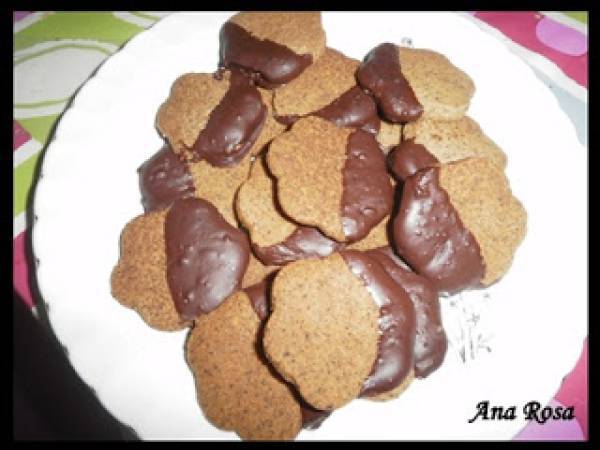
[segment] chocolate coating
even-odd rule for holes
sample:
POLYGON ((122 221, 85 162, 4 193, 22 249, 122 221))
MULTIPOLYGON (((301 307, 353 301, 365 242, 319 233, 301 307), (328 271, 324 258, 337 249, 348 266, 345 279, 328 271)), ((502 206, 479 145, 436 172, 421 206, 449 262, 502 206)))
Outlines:
POLYGON ((433 154, 429 152, 425 146, 415 143, 413 138, 404 141, 393 149, 388 155, 388 163, 392 172, 397 179, 402 181, 423 168, 438 166, 439 161, 433 154))
POLYGON ((403 123, 416 120, 422 115, 423 110, 407 80, 402 73, 400 65, 398 47, 390 43, 383 43, 371 50, 357 70, 356 77, 359 84, 370 91, 376 99, 377 103, 385 118, 392 122, 399 122, 403 123))
POLYGON ((385 157, 373 135, 361 130, 356 130, 348 137, 346 153, 346 160, 343 170, 343 188, 341 206, 342 223, 344 234, 348 242, 360 240, 391 211, 393 204, 393 188, 387 173, 385 157))
POLYGON ((289 262, 301 259, 324 257, 332 253, 341 248, 341 244, 325 236, 316 229, 311 227, 299 226, 295 231, 282 242, 266 247, 261 247, 255 244, 252 245, 253 251, 263 264, 268 265, 283 265, 289 262))
POLYGON ((368 251, 367 254, 378 261, 391 278, 406 291, 414 306, 416 315, 416 334, 414 350, 414 372, 416 377, 425 378, 442 364, 447 350, 447 340, 441 319, 440 303, 437 291, 427 279, 415 273, 399 258, 395 255, 391 247, 387 246, 368 251))
POLYGON ((250 300, 252 307, 262 322, 264 320, 268 317, 269 310, 267 298, 267 279, 248 287, 243 290, 248 296, 250 300))
POLYGON ((330 121, 339 127, 353 127, 360 128, 372 134, 377 134, 380 127, 380 120, 377 114, 377 109, 375 104, 371 97, 364 92, 360 87, 355 86, 344 93, 330 104, 315 113, 315 115, 330 121))
POLYGON ((451 203, 447 193, 439 184, 439 167, 421 170, 405 180, 399 210, 393 221, 393 242, 398 253, 416 272, 428 278, 439 292, 452 294, 467 288, 478 286, 485 272, 485 267, 480 248, 472 233, 464 226, 457 212, 451 203))
POLYGON ((258 137, 261 131, 267 116, 267 109, 257 88, 252 84, 251 80, 240 72, 233 70, 231 74, 229 88, 222 100, 211 112, 205 127, 200 133, 192 148, 194 161, 205 160, 212 165, 218 167, 230 167, 239 163, 248 152, 258 137))
POLYGON ((140 190, 142 195, 142 203, 146 213, 156 210, 166 208, 172 204, 175 200, 194 196, 195 192, 195 188, 192 177, 185 162, 181 161, 168 145, 164 145, 159 151, 141 165, 138 169, 140 190))
POLYGON ((215 309, 230 295, 238 289, 248 264, 250 249, 246 235, 240 230, 231 226, 219 213, 217 209, 207 201, 196 198, 188 198, 175 201, 166 216, 165 223, 166 258, 167 267, 166 272, 167 281, 176 309, 183 320, 191 320, 201 313, 207 313, 215 309))
POLYGON ((392 390, 398 386, 410 372, 414 365, 414 348, 416 329, 415 311, 412 303, 406 292, 390 277, 379 262, 366 253, 353 250, 347 250, 340 253, 349 268, 364 284, 380 309, 379 327, 381 334, 379 342, 377 358, 370 374, 364 382, 360 395, 361 397, 377 395, 392 390))
POLYGON ((332 411, 330 410, 319 410, 312 407, 304 402, 300 402, 300 405, 302 417, 302 428, 309 429, 313 430, 319 428, 326 419, 331 415, 332 411))
POLYGON ((251 70, 255 73, 254 79, 258 85, 267 89, 272 89, 278 86, 289 82, 298 76, 308 66, 313 62, 311 54, 299 55, 285 46, 266 39, 262 40, 255 37, 241 26, 229 21, 222 26, 220 33, 220 65, 227 67, 240 67, 251 70))
MULTIPOLYGON (((318 116, 333 123, 339 127, 346 127, 359 128, 372 134, 377 134, 379 130, 381 122, 377 114, 377 109, 376 105, 370 96, 365 93, 360 87, 354 86, 328 105, 310 115, 318 116)), ((302 117, 298 115, 284 115, 282 116, 274 116, 276 120, 285 125, 290 126, 302 117)))

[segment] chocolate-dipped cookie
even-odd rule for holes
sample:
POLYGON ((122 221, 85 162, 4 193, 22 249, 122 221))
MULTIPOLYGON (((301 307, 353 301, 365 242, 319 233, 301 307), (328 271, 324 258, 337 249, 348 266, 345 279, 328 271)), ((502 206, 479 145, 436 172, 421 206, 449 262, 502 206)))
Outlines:
POLYGON ((506 165, 506 155, 490 138, 485 135, 478 124, 471 118, 465 116, 457 120, 447 121, 429 119, 425 117, 404 126, 403 141, 388 156, 388 161, 392 171, 398 179, 403 179, 421 169, 470 157, 482 157, 487 158, 503 170, 506 165))
POLYGON ((188 324, 200 314, 207 313, 218 307, 227 297, 238 289, 247 267, 250 250, 246 235, 240 230, 227 223, 214 206, 204 200, 196 198, 186 198, 175 201, 170 208, 149 213, 133 220, 123 231, 120 258, 111 278, 113 296, 126 305, 136 310, 152 326, 159 329, 176 329, 188 324))
POLYGON ((160 210, 141 215, 130 221, 124 228, 121 234, 120 245, 120 258, 111 275, 111 292, 113 297, 123 305, 136 311, 145 322, 151 327, 159 330, 168 331, 178 330, 190 325, 190 321, 182 319, 177 311, 167 284, 164 223, 167 210, 160 210))
POLYGON ((295 385, 304 399, 313 406, 322 410, 338 408, 359 396, 371 398, 394 391, 411 376, 413 369, 413 351, 415 335, 415 310, 405 291, 396 284, 377 261, 363 252, 348 250, 322 259, 296 261, 281 269, 275 278, 271 297, 272 313, 265 328, 263 345, 270 360, 282 376, 295 385))
POLYGON ((399 208, 393 223, 393 243, 399 255, 418 273, 428 278, 438 291, 452 294, 464 289, 489 285, 500 278, 509 268, 514 254, 526 231, 526 213, 520 202, 512 195, 508 181, 502 170, 487 158, 469 158, 432 168, 424 169, 405 179, 399 208))
POLYGON ((471 79, 444 56, 431 50, 400 47, 390 43, 383 43, 371 50, 363 61, 357 72, 357 82, 373 95, 384 118, 392 123, 403 123, 415 121, 421 116, 445 120, 457 119, 463 116, 468 107, 475 88, 471 79))
POLYGON ((443 327, 438 293, 430 281, 426 278, 415 273, 395 254, 389 245, 368 251, 367 255, 377 260, 392 279, 405 290, 413 304, 416 315, 416 334, 414 348, 414 376, 418 378, 425 378, 439 367, 443 362, 447 348, 447 338, 443 327))
POLYGON ((261 154, 252 166, 250 177, 239 189, 236 199, 236 205, 238 216, 242 225, 249 230, 253 251, 261 262, 267 265, 281 265, 295 260, 314 257, 323 257, 330 254, 340 247, 339 243, 326 237, 315 228, 302 226, 292 222, 283 216, 276 202, 274 181, 272 177, 267 171, 264 159, 261 154))
POLYGON ((384 156, 373 136, 363 130, 340 128, 325 120, 317 117, 307 117, 297 121, 290 130, 277 138, 271 143, 267 156, 268 168, 277 180, 276 189, 278 202, 286 216, 301 224, 316 227, 326 235, 338 241, 356 241, 362 238, 392 210, 393 192, 387 170, 384 156))
POLYGON ((220 64, 225 67, 239 67, 250 73, 258 85, 270 89, 290 82, 300 75, 308 67, 319 59, 325 49, 325 33, 322 27, 320 12, 287 13, 283 12, 242 12, 233 16, 222 26, 219 37, 220 41, 220 64))
POLYGON ((215 206, 223 217, 233 226, 237 226, 237 220, 235 215, 234 204, 235 195, 239 187, 248 177, 251 164, 251 156, 247 155, 239 163, 232 167, 215 167, 205 161, 193 162, 182 161, 171 149, 167 143, 164 147, 142 164, 138 170, 140 190, 142 194, 142 203, 146 212, 167 208, 177 199, 193 197, 206 200, 215 206))
POLYGON ((377 115, 377 108, 372 98, 356 85, 355 72, 359 65, 359 61, 345 56, 341 53, 328 47, 322 56, 299 76, 289 83, 275 90, 273 99, 274 113, 277 120, 289 126, 299 118, 309 115, 316 115, 332 122, 341 127, 350 127, 361 128, 374 134, 378 132, 380 120, 377 115))
POLYGON ((271 111, 272 93, 256 87, 248 76, 237 70, 222 70, 214 74, 190 73, 181 76, 174 82, 168 98, 158 111, 156 125, 161 135, 167 139, 173 150, 184 160, 194 162, 203 161, 217 168, 232 167, 240 163, 248 153, 256 154, 275 136, 284 130, 284 126, 274 121, 271 111))
POLYGON ((252 286, 248 290, 235 292, 217 310, 198 318, 187 340, 185 349, 187 362, 194 375, 198 402, 206 418, 218 428, 235 431, 243 440, 292 440, 302 428, 302 410, 291 388, 274 372, 260 351, 261 320, 266 312, 260 286, 252 286))

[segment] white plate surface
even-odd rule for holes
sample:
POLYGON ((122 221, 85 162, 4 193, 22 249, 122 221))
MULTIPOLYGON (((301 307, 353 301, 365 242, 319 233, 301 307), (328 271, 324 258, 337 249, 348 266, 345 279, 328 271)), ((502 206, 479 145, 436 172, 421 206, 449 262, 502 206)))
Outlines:
MULTIPOLYGON (((537 79, 531 69, 495 39, 461 16, 443 13, 323 13, 328 45, 360 60, 376 44, 411 38, 413 46, 438 50, 471 76, 477 87, 469 113, 508 154, 507 172, 513 191, 528 210, 528 233, 506 278, 485 291, 463 294, 461 298, 443 299, 443 319, 452 341, 444 365, 427 379, 417 381, 398 399, 385 403, 358 400, 335 412, 318 431, 303 431, 297 439, 509 439, 526 424, 521 412, 515 421, 479 421, 469 424, 477 403, 488 399, 491 404, 521 408, 528 400, 549 401, 577 359, 587 330, 587 187, 587 154, 552 93, 537 79)), ((122 50, 110 58, 79 92, 70 109, 64 114, 45 156, 35 199, 34 250, 39 262, 37 275, 53 327, 80 376, 93 388, 106 408, 146 439, 236 439, 235 433, 219 431, 205 420, 196 402, 193 379, 183 359, 185 332, 165 333, 148 328, 137 314, 119 305, 110 295, 109 276, 118 258, 120 232, 126 222, 142 212, 136 169, 163 144, 154 127, 155 112, 167 96, 172 82, 184 72, 213 72, 218 63, 218 30, 230 13, 173 14, 131 40, 122 50)))

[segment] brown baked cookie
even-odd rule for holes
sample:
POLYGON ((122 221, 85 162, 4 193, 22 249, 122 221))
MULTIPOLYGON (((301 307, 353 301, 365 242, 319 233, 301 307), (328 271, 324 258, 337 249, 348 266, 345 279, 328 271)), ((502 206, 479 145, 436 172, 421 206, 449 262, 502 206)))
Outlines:
POLYGON ((166 275, 166 262, 164 228, 164 222, 167 211, 163 210, 138 216, 127 224, 121 234, 119 261, 113 270, 111 277, 111 295, 123 305, 136 311, 147 324, 153 328, 165 331, 179 330, 192 324, 179 316, 169 290, 166 275))
POLYGON ((253 285, 261 282, 271 274, 276 271, 281 267, 277 266, 269 266, 265 265, 252 254, 252 251, 249 256, 249 262, 246 271, 242 280, 241 287, 246 288, 253 285))
MULTIPOLYGON (((430 281, 426 278, 415 273, 395 254, 390 246, 386 246, 367 251, 367 255, 377 260, 392 279, 405 290, 413 304, 416 314, 416 334, 414 346, 414 366, 413 375, 418 378, 426 377, 438 368, 443 362, 447 348, 447 338, 443 327, 438 293, 430 281)), ((404 391, 398 387, 396 391, 404 391)))
POLYGON ((399 179, 403 179, 421 169, 470 157, 484 157, 495 163, 499 168, 504 169, 506 165, 506 155, 490 138, 485 135, 478 124, 471 118, 465 116, 457 120, 445 121, 422 118, 405 126, 403 141, 389 156, 389 162, 392 170, 399 179))
POLYGON ((295 260, 313 257, 325 257, 339 248, 340 244, 324 236, 315 228, 298 225, 285 218, 276 202, 274 181, 266 169, 264 160, 261 154, 252 166, 250 178, 239 189, 236 201, 237 212, 241 223, 249 232, 254 253, 266 265, 281 265, 295 260))
POLYGON ((301 224, 316 227, 326 235, 340 242, 360 240, 392 210, 393 190, 387 172, 385 159, 374 137, 363 130, 339 128, 327 121, 317 117, 308 117, 299 120, 293 125, 292 129, 273 140, 267 154, 268 169, 277 179, 276 189, 278 202, 286 216, 301 224))
POLYGON ((384 153, 388 154, 391 149, 396 146, 399 145, 402 139, 402 124, 394 124, 381 119, 380 128, 376 136, 378 142, 384 153))
POLYGON ((357 72, 357 82, 373 95, 384 118, 392 123, 404 123, 414 121, 423 116, 436 119, 449 120, 458 119, 466 112, 475 89, 472 80, 463 72, 452 64, 445 56, 430 50, 399 47, 390 43, 384 43, 376 47, 368 53, 357 72))
POLYGON ((509 268, 515 251, 526 233, 526 212, 520 202, 512 195, 508 181, 502 170, 487 158, 469 158, 435 167, 421 170, 405 180, 399 209, 393 223, 393 242, 398 253, 416 272, 429 278, 439 292, 455 293, 463 289, 489 285, 500 278, 509 268))
POLYGON ((113 294, 119 301, 137 310, 148 323, 158 329, 174 329, 188 323, 200 314, 210 312, 239 287, 247 267, 250 249, 246 235, 240 230, 227 223, 214 206, 204 200, 191 197, 175 201, 170 208, 149 213, 134 220, 125 228, 122 238, 121 256, 111 278, 113 294))
POLYGON ((379 128, 379 120, 375 103, 356 83, 354 74, 359 65, 359 61, 345 56, 336 50, 327 48, 321 57, 294 80, 274 91, 274 113, 277 120, 287 125, 294 123, 298 118, 310 115, 316 115, 332 122, 341 127, 350 127, 361 128, 376 135, 379 128))
POLYGON ((168 99, 161 106, 157 114, 156 125, 161 135, 167 139, 176 154, 187 161, 195 162, 204 161, 215 167, 232 167, 240 163, 248 153, 256 154, 275 136, 284 130, 284 126, 274 121, 271 111, 272 93, 255 87, 251 79, 238 70, 231 71, 225 70, 214 74, 190 73, 181 76, 174 82, 168 99))
MULTIPOLYGON (((198 402, 208 420, 218 428, 235 431, 243 440, 292 440, 302 428, 302 411, 291 389, 272 369, 258 350, 260 346, 261 317, 255 308, 252 298, 244 291, 238 291, 227 299, 218 309, 197 319, 186 343, 186 356, 188 364, 194 375, 198 402)), ((256 305, 261 309, 262 303, 259 298, 256 305)))
POLYGON ((318 60, 325 50, 325 32, 321 23, 321 16, 319 12, 242 12, 231 17, 222 27, 220 33, 220 64, 225 67, 239 67, 249 72, 258 85, 270 89, 290 82, 301 74, 305 69, 318 60))
POLYGON ((175 200, 185 198, 194 197, 206 200, 215 206, 223 217, 233 226, 237 226, 234 208, 235 195, 240 185, 248 178, 251 162, 251 156, 247 155, 236 165, 232 167, 215 167, 205 161, 200 161, 195 163, 182 161, 170 148, 167 144, 138 168, 140 189, 142 196, 142 202, 146 212, 169 207, 175 200))
POLYGON ((318 409, 326 410, 340 407, 358 396, 372 397, 395 390, 412 371, 415 330, 414 308, 405 291, 394 282, 376 260, 361 252, 349 250, 334 254, 324 259, 297 261, 282 268, 275 279, 272 292, 272 313, 266 325, 263 345, 269 358, 280 373, 296 386, 304 399, 318 409))

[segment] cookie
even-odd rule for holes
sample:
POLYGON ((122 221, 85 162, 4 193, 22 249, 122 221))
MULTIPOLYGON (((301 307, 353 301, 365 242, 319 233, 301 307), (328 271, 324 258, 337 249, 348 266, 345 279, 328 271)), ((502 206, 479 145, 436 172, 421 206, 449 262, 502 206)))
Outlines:
POLYGON ((318 60, 325 50, 325 34, 321 22, 320 12, 242 12, 231 17, 221 28, 219 37, 220 43, 220 65, 227 67, 239 67, 249 71, 258 85, 270 89, 290 82, 301 74, 305 69, 318 60))
POLYGON ((219 168, 213 166, 205 161, 195 163, 182 161, 171 149, 169 145, 165 146, 138 168, 140 189, 142 196, 142 203, 146 212, 169 207, 175 200, 192 197, 204 199, 214 205, 222 216, 233 226, 237 226, 234 205, 235 195, 240 185, 248 178, 251 162, 251 155, 247 156, 235 166, 219 168))
POLYGON ((339 128, 327 121, 317 117, 307 117, 296 122, 291 130, 274 139, 267 154, 268 169, 277 179, 276 189, 278 202, 286 216, 301 224, 316 227, 326 235, 338 241, 356 241, 362 238, 391 211, 393 200, 393 190, 387 173, 385 159, 374 137, 363 130, 339 128))
POLYGON ((174 82, 168 98, 158 110, 156 125, 162 136, 166 138, 175 153, 184 160, 194 162, 204 161, 215 167, 231 167, 237 165, 248 153, 256 154, 275 136, 285 128, 273 119, 271 112, 272 93, 255 87, 250 78, 236 70, 231 71, 225 70, 214 74, 196 73, 189 73, 180 77, 174 82))
POLYGON ((123 305, 136 311, 145 322, 153 328, 164 331, 172 331, 181 329, 192 324, 179 316, 169 290, 166 275, 166 263, 164 225, 166 210, 161 210, 138 216, 127 224, 121 233, 119 261, 111 273, 111 295, 123 305))
POLYGON ((376 136, 378 142, 384 153, 388 154, 392 148, 400 144, 402 137, 402 124, 395 124, 388 122, 382 119, 380 123, 380 128, 376 136))
POLYGON ((400 47, 390 43, 383 43, 371 50, 364 59, 356 74, 358 83, 373 95, 384 118, 392 123, 403 123, 415 121, 422 116, 436 119, 449 120, 458 119, 465 114, 475 90, 473 82, 466 74, 456 67, 444 56, 431 50, 400 47))
POLYGON ((339 254, 335 253, 326 258, 301 260, 291 263, 280 269, 274 281, 271 296, 271 315, 266 324, 263 339, 263 347, 269 359, 284 378, 296 386, 304 399, 312 406, 322 410, 328 410, 340 407, 358 396, 364 380, 369 374, 377 354, 379 310, 377 306, 358 278, 352 274, 339 254))
POLYGON ((139 217, 127 225, 123 233, 120 259, 113 272, 111 281, 113 296, 123 303, 137 310, 148 323, 159 329, 180 329, 200 314, 212 311, 231 294, 238 289, 247 268, 250 250, 246 234, 228 224, 213 205, 201 199, 191 197, 175 201, 170 208, 149 213, 139 217))
POLYGON ((520 202, 512 195, 508 181, 502 170, 486 158, 469 158, 432 168, 423 169, 405 180, 399 208, 393 223, 393 242, 397 252, 416 272, 430 279, 438 291, 451 294, 464 289, 489 285, 500 278, 509 268, 512 258, 526 231, 526 213, 520 202))
POLYGON ((392 170, 401 180, 421 169, 427 167, 432 167, 440 163, 446 163, 470 157, 484 157, 497 164, 499 168, 504 169, 506 165, 506 155, 490 138, 485 135, 478 124, 471 118, 465 116, 457 120, 445 121, 423 118, 408 124, 404 128, 403 142, 393 150, 389 157, 392 170))
POLYGON ((243 440, 292 440, 302 428, 302 411, 290 387, 276 375, 257 349, 260 345, 261 320, 248 293, 244 291, 238 291, 231 296, 216 310, 197 319, 186 343, 186 359, 194 375, 198 402, 205 416, 212 424, 221 429, 235 431, 243 440))
POLYGON ((313 406, 323 410, 339 408, 358 396, 373 397, 395 390, 412 371, 415 330, 414 309, 408 296, 386 273, 377 261, 362 252, 347 250, 322 259, 297 261, 282 268, 274 280, 272 295, 272 313, 265 328, 263 346, 271 362, 282 375, 296 386, 304 399, 313 406))
POLYGON ((441 120, 455 120, 465 115, 475 91, 475 86, 471 78, 463 71, 457 67, 445 56, 437 52, 426 49, 416 49, 404 47, 399 47, 399 59, 403 74, 411 87, 418 101, 423 106, 423 117, 441 120))
POLYGON ((244 288, 251 286, 258 283, 262 281, 275 271, 279 269, 279 266, 269 266, 264 264, 254 256, 251 251, 249 256, 249 260, 247 269, 242 280, 241 287, 244 288))
MULTIPOLYGON (((438 293, 430 281, 426 278, 413 272, 393 251, 390 245, 367 251, 368 256, 377 260, 389 276, 406 291, 415 308, 416 318, 416 333, 414 347, 414 364, 412 376, 419 378, 425 378, 438 368, 443 362, 447 349, 447 338, 443 327, 438 293)), ((399 387, 392 394, 400 393, 404 390, 399 387)), ((389 394, 384 397, 389 400, 389 394)))
POLYGON ((263 157, 259 156, 253 165, 249 179, 242 185, 237 194, 236 205, 238 216, 243 226, 248 229, 251 239, 253 251, 263 264, 270 265, 281 265, 298 259, 327 256, 339 248, 339 244, 323 235, 314 228, 298 225, 285 218, 281 213, 276 201, 274 181, 267 171, 263 157))
POLYGON ((299 76, 289 83, 275 90, 273 99, 274 113, 277 120, 287 125, 294 123, 298 118, 313 114, 330 121, 341 127, 349 127, 362 128, 369 132, 376 134, 379 129, 379 120, 375 103, 361 88, 356 85, 355 72, 359 65, 359 61, 345 56, 341 53, 328 47, 322 56, 299 76))
POLYGON ((196 197, 175 201, 165 217, 165 234, 167 273, 167 281, 177 310, 182 318, 190 320, 202 313, 208 313, 216 308, 230 295, 238 289, 248 264, 250 250, 246 235, 240 230, 228 224, 213 205, 196 197))
POLYGON ((389 245, 388 230, 390 216, 386 216, 382 221, 373 228, 371 230, 367 236, 362 239, 347 246, 348 249, 364 251, 384 247, 389 245))

